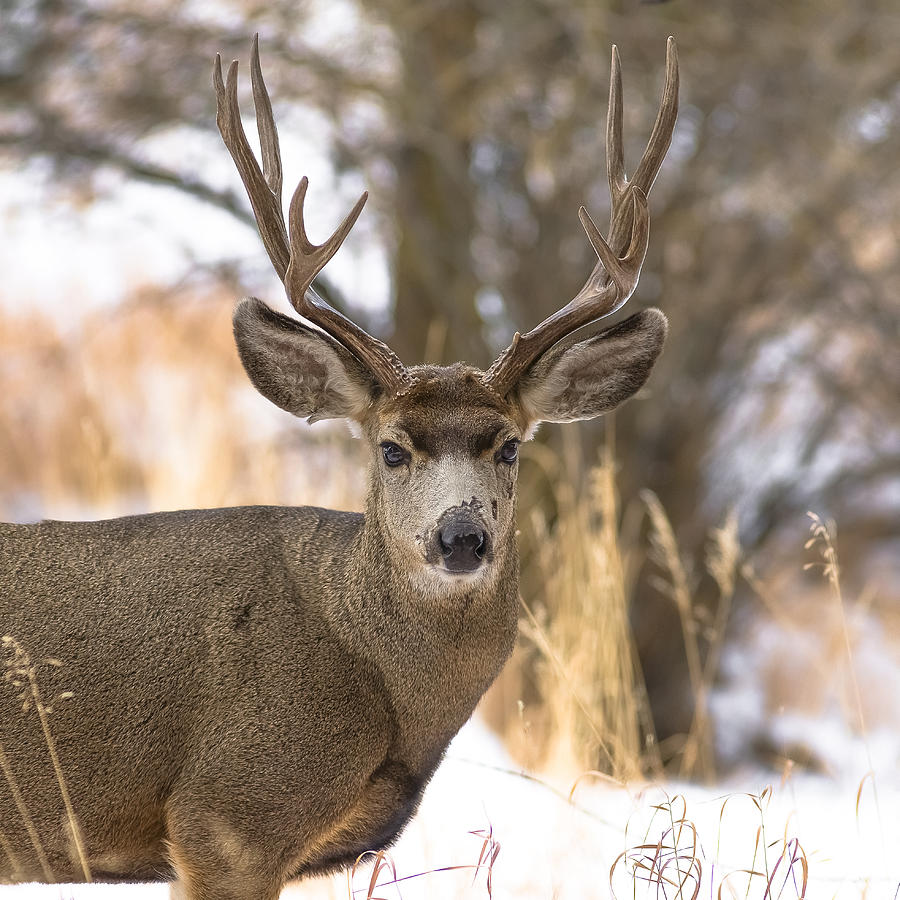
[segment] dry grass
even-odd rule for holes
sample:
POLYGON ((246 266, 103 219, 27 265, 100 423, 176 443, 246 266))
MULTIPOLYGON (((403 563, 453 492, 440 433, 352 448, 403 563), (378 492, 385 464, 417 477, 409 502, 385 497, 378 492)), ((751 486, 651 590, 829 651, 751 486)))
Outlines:
MULTIPOLYGON (((615 807, 619 826, 603 823, 603 837, 589 828, 571 828, 571 839, 580 842, 569 854, 576 867, 579 852, 586 860, 601 849, 606 860, 609 897, 649 897, 693 900, 698 896, 750 900, 800 900, 810 896, 811 863, 794 827, 793 812, 784 817, 788 786, 768 786, 756 793, 738 792, 719 797, 698 796, 696 791, 674 794, 651 784, 638 790, 610 783, 580 799, 568 798, 550 784, 529 775, 529 787, 537 782, 560 803, 597 831, 596 807, 615 807), (616 855, 612 848, 617 842, 625 848, 616 855), (627 795, 624 806, 615 796, 627 795), (610 842, 609 829, 617 836, 610 842)), ((474 834, 482 840, 478 859, 411 872, 398 857, 410 862, 409 848, 399 847, 397 854, 370 854, 371 868, 349 872, 342 887, 339 879, 317 884, 313 895, 333 898, 391 900, 404 896, 403 887, 414 897, 434 898, 491 896, 494 889, 504 896, 551 897, 538 885, 540 857, 553 852, 535 853, 533 832, 542 830, 533 817, 522 822, 519 809, 519 829, 504 833, 513 857, 504 859, 494 829, 474 834), (510 873, 510 867, 534 866, 533 871, 510 873), (529 839, 531 852, 515 847, 529 839), (498 856, 503 861, 492 888, 498 856), (473 872, 468 882, 457 876, 473 872)), ((607 893, 585 873, 573 873, 559 888, 559 896, 596 896, 607 893)), ((447 858, 451 836, 432 820, 438 847, 432 856, 447 858)))
POLYGON ((647 508, 651 526, 651 558, 668 577, 655 579, 658 589, 672 600, 678 612, 694 704, 693 722, 683 744, 678 774, 687 778, 700 777, 711 783, 715 776, 714 738, 709 708, 709 696, 718 675, 722 648, 734 596, 737 569, 741 554, 737 531, 737 517, 731 512, 721 527, 712 531, 705 565, 718 587, 719 595, 714 614, 710 615, 706 606, 699 604, 691 588, 691 580, 681 557, 673 529, 659 500, 652 492, 646 491, 642 495, 647 508))
POLYGON ((548 481, 555 486, 555 518, 552 524, 537 511, 529 515, 530 546, 538 547, 539 577, 536 596, 521 598, 523 647, 501 680, 516 680, 536 684, 538 699, 516 719, 501 720, 504 734, 517 756, 529 765, 566 771, 597 770, 622 782, 648 775, 658 778, 674 769, 680 777, 715 779, 714 737, 709 707, 709 696, 718 676, 726 626, 731 612, 741 556, 734 513, 711 534, 705 564, 718 589, 718 600, 712 613, 696 597, 672 527, 658 499, 650 491, 642 494, 650 526, 650 549, 640 544, 640 523, 622 521, 616 485, 612 430, 591 475, 589 492, 578 495, 557 461, 542 446, 528 449, 547 470, 548 481), (676 750, 665 759, 657 742, 628 618, 637 564, 647 555, 658 573, 653 582, 678 610, 682 644, 690 676, 694 710, 691 730, 679 740, 676 750))
POLYGON ((619 780, 632 780, 648 769, 661 770, 645 694, 640 688, 640 676, 629 625, 623 555, 620 546, 618 505, 612 452, 606 452, 592 474, 589 496, 576 498, 572 485, 560 481, 558 495, 559 516, 553 528, 536 512, 531 518, 542 576, 542 598, 534 605, 523 597, 522 633, 542 655, 537 671, 545 708, 544 731, 547 761, 558 767, 599 768, 619 780))
POLYGON ((346 900, 361 898, 365 900, 387 900, 382 891, 393 888, 398 896, 400 886, 415 881, 451 873, 471 873, 473 888, 480 880, 489 899, 493 896, 494 866, 502 848, 489 828, 468 833, 480 841, 478 856, 474 863, 443 866, 402 876, 398 875, 397 866, 388 851, 371 851, 361 854, 346 875, 346 900), (367 872, 367 878, 362 886, 354 887, 361 869, 371 864, 371 870, 367 872))
POLYGON ((123 307, 85 319, 75 332, 60 333, 49 319, 0 317, 0 466, 0 518, 110 516, 137 511, 262 503, 283 504, 311 502, 342 508, 361 508, 364 474, 357 447, 339 424, 305 432, 278 410, 258 400, 239 364, 230 332, 231 301, 221 296, 193 293, 168 295, 145 292, 123 307))
MULTIPOLYGON (((0 646, 6 654, 4 680, 17 691, 23 711, 28 712, 33 709, 38 718, 62 800, 74 848, 85 882, 92 882, 81 829, 73 806, 49 721, 56 703, 71 699, 73 695, 68 690, 57 694, 51 703, 45 703, 38 681, 38 667, 22 644, 12 636, 6 635, 0 638, 0 646)), ((5 749, 0 743, 0 766, 45 877, 51 882, 55 880, 39 836, 9 762, 5 749)), ((14 872, 23 871, 8 842, 4 837, 3 844, 14 872)), ((61 667, 61 661, 51 658, 43 661, 46 666, 61 667)))
MULTIPOLYGON (((14 773, 4 746, 0 743, 0 768, 17 810, 44 876, 47 880, 52 882, 54 878, 41 841, 14 773)), ((13 850, 10 842, 4 832, 2 839, 2 848, 10 864, 14 877, 21 878, 24 870, 13 850)))

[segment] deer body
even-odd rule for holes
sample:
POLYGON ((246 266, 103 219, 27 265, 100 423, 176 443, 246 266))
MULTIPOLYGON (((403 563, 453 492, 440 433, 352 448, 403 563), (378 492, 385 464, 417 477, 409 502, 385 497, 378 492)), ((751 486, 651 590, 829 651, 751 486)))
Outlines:
MULTIPOLYGON (((0 600, 0 622, 27 647, 51 649, 66 660, 62 669, 40 668, 38 677, 45 697, 64 689, 76 696, 53 711, 53 729, 96 879, 132 881, 168 879, 174 875, 166 841, 177 835, 186 857, 197 844, 219 846, 218 866, 241 884, 251 880, 242 858, 269 859, 281 880, 353 863, 360 852, 388 845, 416 809, 420 795, 452 736, 465 721, 509 654, 516 634, 516 560, 510 557, 498 585, 462 592, 449 603, 415 606, 363 516, 318 509, 249 507, 147 515, 103 522, 0 526, 0 583, 16 582, 19 591, 0 600), (50 556, 61 559, 59 567, 30 567, 50 556)), ((58 881, 82 879, 35 711, 23 712, 11 691, 3 698, 0 734, 58 881)), ((0 864, 0 881, 43 879, 24 830, 14 844, 15 857, 30 864, 17 873, 5 858, 0 864)), ((18 815, 9 793, 0 791, 0 822, 13 823, 18 815)))
POLYGON ((580 218, 599 260, 576 298, 508 347, 486 372, 465 364, 405 367, 393 352, 318 298, 311 284, 355 224, 366 195, 324 245, 310 243, 303 223, 306 178, 296 187, 285 223, 277 134, 254 43, 251 70, 264 164, 257 164, 243 131, 237 104, 237 62, 224 80, 218 59, 214 75, 220 131, 247 189, 263 242, 294 308, 318 329, 249 298, 238 306, 233 320, 237 347, 248 377, 265 397, 297 417, 350 419, 370 452, 365 516, 320 509, 255 507, 157 514, 102 522, 0 525, 0 634, 17 691, 0 697, 0 816, 0 880, 119 880, 176 879, 176 891, 187 900, 274 900, 290 879, 351 864, 361 853, 389 845, 410 817, 453 735, 465 722, 511 652, 516 633, 518 568, 515 516, 518 447, 542 421, 567 422, 599 416, 632 396, 647 379, 666 337, 666 318, 651 308, 579 342, 572 333, 620 307, 635 289, 649 238, 648 194, 668 147, 677 109, 677 62, 670 38, 665 92, 651 139, 630 183, 624 176, 620 66, 614 49, 606 150, 612 207, 609 244, 582 208, 580 218), (64 808, 40 715, 47 707, 77 826, 64 808))

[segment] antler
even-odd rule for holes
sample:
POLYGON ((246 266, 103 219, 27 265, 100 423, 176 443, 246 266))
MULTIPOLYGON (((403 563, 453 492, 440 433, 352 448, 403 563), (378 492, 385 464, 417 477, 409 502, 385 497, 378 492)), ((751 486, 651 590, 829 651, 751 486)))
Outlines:
POLYGON ((262 170, 253 153, 242 126, 237 98, 237 61, 232 62, 223 82, 221 56, 216 56, 213 79, 217 100, 217 124, 246 189, 265 248, 295 310, 341 343, 366 367, 390 396, 402 393, 412 380, 405 366, 387 345, 370 335, 323 300, 311 287, 313 280, 337 251, 354 225, 367 199, 365 192, 332 236, 324 244, 316 245, 308 240, 303 215, 308 179, 302 177, 292 197, 289 213, 289 231, 285 226, 282 208, 282 170, 279 143, 270 101, 260 67, 257 35, 254 39, 251 57, 251 80, 262 154, 262 170))
POLYGON ((510 346, 498 357, 485 375, 485 382, 501 395, 507 394, 531 364, 544 352, 568 334, 620 308, 629 298, 636 288, 647 249, 649 237, 649 214, 647 199, 670 143, 678 111, 678 62, 674 38, 669 37, 667 43, 665 87, 656 120, 646 149, 631 181, 625 176, 622 131, 622 96, 621 69, 617 47, 612 48, 610 92, 607 122, 607 173, 612 204, 611 208, 609 242, 604 239, 583 206, 579 211, 579 219, 599 259, 581 290, 566 306, 554 313, 525 335, 515 334, 510 346))

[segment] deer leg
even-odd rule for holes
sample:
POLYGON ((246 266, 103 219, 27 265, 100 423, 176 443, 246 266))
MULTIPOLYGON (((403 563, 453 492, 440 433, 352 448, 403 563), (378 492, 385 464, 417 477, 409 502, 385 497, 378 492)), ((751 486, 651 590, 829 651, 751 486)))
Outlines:
POLYGON ((170 887, 170 897, 174 900, 278 900, 283 880, 270 864, 272 854, 251 846, 239 837, 238 833, 217 816, 195 811, 180 811, 177 816, 169 815, 168 854, 178 880, 170 887))
POLYGON ((177 874, 177 881, 170 886, 170 900, 277 900, 281 892, 281 881, 267 872, 257 871, 241 871, 229 866, 223 866, 221 862, 217 866, 206 868, 200 860, 190 857, 173 847, 169 852, 177 874))
POLYGON ((277 900, 281 891, 280 886, 262 886, 251 883, 241 883, 236 880, 226 885, 225 878, 220 872, 213 877, 198 880, 192 876, 186 881, 181 879, 170 885, 169 900, 277 900))

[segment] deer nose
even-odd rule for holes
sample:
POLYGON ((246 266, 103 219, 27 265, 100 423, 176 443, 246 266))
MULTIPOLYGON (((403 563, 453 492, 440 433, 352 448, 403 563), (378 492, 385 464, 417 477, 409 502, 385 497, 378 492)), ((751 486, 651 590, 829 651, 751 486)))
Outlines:
POLYGON ((474 521, 455 519, 442 526, 438 533, 438 540, 442 557, 448 571, 459 574, 471 573, 479 568, 488 550, 488 536, 484 529, 474 521))

